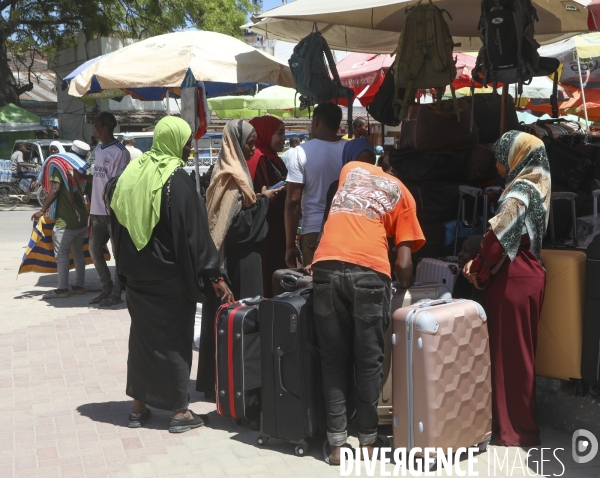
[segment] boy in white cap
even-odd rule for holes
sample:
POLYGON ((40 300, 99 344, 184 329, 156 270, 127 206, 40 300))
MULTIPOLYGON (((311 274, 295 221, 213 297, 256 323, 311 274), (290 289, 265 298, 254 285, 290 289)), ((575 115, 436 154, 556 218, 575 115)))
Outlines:
MULTIPOLYGON (((72 174, 73 179, 76 186, 74 191, 70 191, 61 174, 56 169, 50 178, 51 188, 46 198, 42 209, 33 215, 32 220, 37 221, 46 213, 54 201, 56 201, 56 221, 53 232, 54 251, 57 265, 58 287, 43 296, 44 299, 66 298, 72 294, 85 294, 85 261, 83 247, 87 234, 88 213, 86 205, 86 197, 89 198, 91 194, 91 177, 80 173, 75 167, 68 174, 72 174), (69 272, 70 266, 69 251, 72 255, 76 269, 76 285, 69 287, 69 272)), ((85 160, 90 151, 89 145, 79 140, 74 140, 70 151, 85 160)))

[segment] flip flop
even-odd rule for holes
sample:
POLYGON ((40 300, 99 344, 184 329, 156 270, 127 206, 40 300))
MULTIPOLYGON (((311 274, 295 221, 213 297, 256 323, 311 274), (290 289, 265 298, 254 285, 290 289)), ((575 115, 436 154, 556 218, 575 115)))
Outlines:
POLYGON ((98 308, 103 309, 111 308, 112 307, 123 303, 123 299, 117 298, 111 295, 110 297, 104 299, 99 303, 98 308))
MULTIPOLYGON (((337 464, 331 463, 327 450, 327 448, 329 444, 327 439, 326 439, 323 444, 322 450, 323 454, 324 461, 329 465, 332 466, 340 466, 337 464)), ((341 447, 348 448, 354 453, 354 449, 349 443, 346 443, 341 447)))
POLYGON ((63 293, 58 293, 54 290, 42 295, 42 299, 46 300, 62 298, 67 298, 71 297, 69 292, 63 293))
POLYGON ((73 286, 70 286, 69 289, 70 294, 83 295, 87 293, 87 290, 84 289, 80 290, 74 289, 73 286))
POLYGON ((99 295, 90 301, 89 304, 90 305, 98 304, 102 302, 102 301, 110 296, 110 292, 105 292, 107 291, 103 292, 99 295))

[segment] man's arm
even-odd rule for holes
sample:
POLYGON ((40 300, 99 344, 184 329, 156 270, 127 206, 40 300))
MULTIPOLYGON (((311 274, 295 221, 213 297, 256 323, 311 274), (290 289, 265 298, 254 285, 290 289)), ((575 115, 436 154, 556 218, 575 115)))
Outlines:
POLYGON ((61 183, 52 181, 51 184, 51 189, 45 200, 43 205, 40 211, 36 212, 32 217, 32 221, 38 221, 46 212, 57 197, 61 187, 61 183))
POLYGON ((299 219, 301 202, 304 186, 304 184, 289 182, 287 184, 287 192, 284 212, 286 236, 286 264, 291 268, 297 267, 296 260, 301 258, 300 254, 295 242, 299 219))
POLYGON ((412 241, 408 241, 402 242, 397 246, 397 256, 395 264, 395 275, 400 287, 403 289, 408 289, 414 282, 412 260, 412 241))

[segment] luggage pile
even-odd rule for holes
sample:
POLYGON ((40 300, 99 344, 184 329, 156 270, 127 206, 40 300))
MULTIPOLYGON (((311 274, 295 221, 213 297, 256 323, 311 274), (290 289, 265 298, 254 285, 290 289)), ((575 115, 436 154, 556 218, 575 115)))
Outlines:
MULTIPOLYGON (((488 445, 491 435, 491 374, 486 315, 479 303, 467 300, 453 300, 450 290, 443 284, 426 284, 404 290, 393 287, 392 321, 386 332, 382 388, 378 408, 380 425, 393 425, 395 447, 432 447, 451 448, 478 446, 482 452, 488 445)), ((320 357, 313 324, 311 278, 298 270, 284 270, 275 272, 273 282, 288 291, 270 299, 252 298, 221 306, 216 315, 217 367, 217 411, 221 415, 249 422, 252 428, 260 430, 257 442, 263 447, 271 437, 284 440, 296 445, 295 454, 303 457, 307 452, 309 439, 324 436, 326 431, 325 404, 322 388, 320 357)))

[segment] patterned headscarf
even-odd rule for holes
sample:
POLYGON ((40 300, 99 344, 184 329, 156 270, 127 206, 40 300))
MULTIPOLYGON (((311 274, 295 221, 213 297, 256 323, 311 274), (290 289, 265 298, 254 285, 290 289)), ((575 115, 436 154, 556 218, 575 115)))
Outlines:
POLYGON ((516 257, 523 234, 528 234, 531 242, 531 251, 540 260, 543 239, 548 224, 551 188, 551 180, 549 164, 544 144, 541 140, 529 134, 516 131, 508 131, 494 144, 494 153, 498 162, 503 165, 508 174, 506 181, 506 188, 499 201, 499 213, 489 221, 491 228, 497 237, 511 261, 516 257))
POLYGON ((255 130, 248 122, 241 120, 228 122, 224 129, 222 144, 218 159, 214 166, 210 185, 206 192, 206 203, 208 215, 210 233, 217 248, 223 257, 223 246, 225 237, 234 219, 240 211, 253 205, 256 201, 253 184, 247 164, 243 154, 243 148, 249 138, 255 130))

